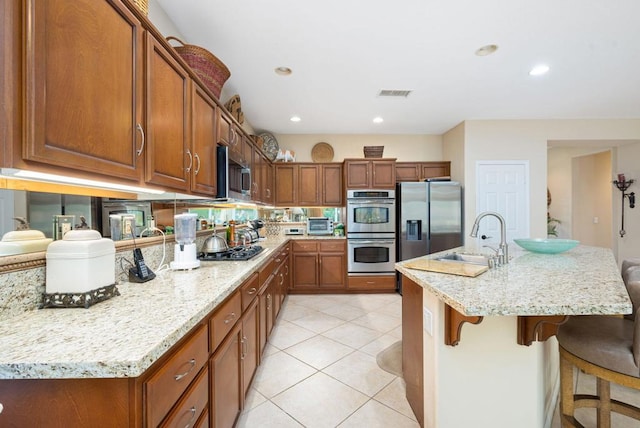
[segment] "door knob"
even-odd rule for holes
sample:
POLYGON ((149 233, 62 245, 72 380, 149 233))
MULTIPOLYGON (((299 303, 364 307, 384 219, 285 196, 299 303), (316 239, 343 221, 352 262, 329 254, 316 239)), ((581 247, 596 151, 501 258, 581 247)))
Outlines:
POLYGON ((483 234, 482 236, 481 234, 481 239, 483 240, 490 239, 493 237, 489 236, 483 234))

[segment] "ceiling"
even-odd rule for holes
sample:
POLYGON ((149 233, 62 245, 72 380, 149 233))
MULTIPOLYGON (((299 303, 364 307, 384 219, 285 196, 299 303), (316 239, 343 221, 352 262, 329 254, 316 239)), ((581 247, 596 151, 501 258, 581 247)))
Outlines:
POLYGON ((156 0, 170 17, 187 42, 207 48, 225 63, 232 73, 223 90, 228 94, 240 94, 244 116, 255 129, 288 134, 441 134, 467 119, 545 119, 640 118, 640 0, 483 0, 268 0, 156 0), (409 97, 379 97, 380 90, 411 90, 409 97), (545 76, 529 76, 530 68, 542 62, 551 68, 545 76), (475 56, 476 49, 489 44, 499 45, 497 52, 487 56, 475 56), (293 69, 290 76, 279 76, 273 69, 283 66, 293 69), (297 124, 289 120, 295 114, 302 119, 297 124), (373 117, 383 117, 383 123, 374 124, 373 117))

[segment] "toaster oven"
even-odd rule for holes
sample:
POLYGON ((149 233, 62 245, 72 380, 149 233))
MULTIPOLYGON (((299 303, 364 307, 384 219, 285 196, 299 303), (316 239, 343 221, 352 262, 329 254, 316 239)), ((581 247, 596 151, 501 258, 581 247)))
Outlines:
POLYGON ((334 231, 333 221, 327 217, 309 217, 307 220, 307 235, 333 235, 334 231))

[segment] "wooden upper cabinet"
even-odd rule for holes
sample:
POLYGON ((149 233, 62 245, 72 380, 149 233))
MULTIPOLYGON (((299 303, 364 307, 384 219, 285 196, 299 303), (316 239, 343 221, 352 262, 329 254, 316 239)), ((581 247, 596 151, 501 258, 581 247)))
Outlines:
POLYGON ((421 180, 428 178, 447 176, 450 176, 450 161, 444 161, 440 162, 425 162, 421 164, 421 180))
POLYGON ((267 161, 263 157, 258 148, 252 147, 251 185, 251 200, 261 202, 265 202, 266 194, 266 189, 263 183, 264 178, 265 178, 263 170, 265 167, 264 162, 267 161))
POLYGON ((421 166, 419 163, 407 162, 397 162, 395 170, 396 176, 396 182, 415 182, 419 181, 420 174, 421 170, 421 166))
POLYGON ((343 174, 343 169, 342 164, 336 164, 322 164, 321 177, 321 193, 322 197, 321 204, 323 206, 337 206, 339 207, 344 205, 343 174))
POLYGON ((347 189, 391 189, 395 187, 396 178, 395 165, 395 159, 381 159, 377 160, 357 159, 345 159, 344 166, 345 183, 347 189))
POLYGON ((221 109, 217 109, 218 120, 217 121, 218 124, 217 143, 223 145, 230 146, 232 137, 231 131, 232 127, 232 121, 227 115, 223 113, 221 109))
POLYGON ((192 145, 193 165, 191 169, 191 190, 198 193, 215 196, 217 179, 216 174, 216 147, 215 134, 217 123, 216 104, 213 100, 199 85, 193 84, 192 99, 192 145))
POLYGON ((397 162, 395 167, 396 181, 399 182, 413 182, 422 181, 428 178, 447 176, 450 176, 450 161, 431 161, 429 162, 397 162))
POLYGON ((275 164, 275 204, 278 206, 294 206, 297 204, 298 172, 297 165, 284 163, 285 164, 275 164))
POLYGON ((299 206, 315 206, 320 205, 320 165, 316 164, 301 164, 297 165, 298 170, 298 191, 297 193, 298 197, 297 201, 299 206))
POLYGON ((145 157, 146 161, 145 172, 145 182, 184 191, 188 190, 188 180, 194 162, 190 141, 191 128, 190 119, 191 79, 187 72, 166 48, 148 32, 147 45, 146 114, 147 118, 145 157))
POLYGON ((275 202, 275 181, 274 177, 275 173, 275 168, 273 164, 263 155, 262 184, 263 187, 262 192, 263 202, 264 202, 272 206, 275 202))
POLYGON ((140 182, 144 164, 135 152, 142 144, 142 112, 143 29, 138 19, 119 2, 80 0, 72 2, 64 0, 31 0, 23 2, 26 26, 25 65, 25 88, 26 130, 22 156, 25 160, 140 182))

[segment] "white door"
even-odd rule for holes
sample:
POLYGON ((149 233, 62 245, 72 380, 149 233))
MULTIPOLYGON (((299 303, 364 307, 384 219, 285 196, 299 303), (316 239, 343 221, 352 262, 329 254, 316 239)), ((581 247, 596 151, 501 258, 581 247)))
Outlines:
MULTIPOLYGON (((476 166, 477 177, 476 215, 489 210, 499 213, 505 220, 506 226, 506 236, 508 243, 515 238, 529 237, 529 161, 477 161, 476 166)), ((478 236, 478 245, 492 245, 500 242, 500 225, 497 219, 491 215, 481 220, 478 236)))

